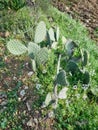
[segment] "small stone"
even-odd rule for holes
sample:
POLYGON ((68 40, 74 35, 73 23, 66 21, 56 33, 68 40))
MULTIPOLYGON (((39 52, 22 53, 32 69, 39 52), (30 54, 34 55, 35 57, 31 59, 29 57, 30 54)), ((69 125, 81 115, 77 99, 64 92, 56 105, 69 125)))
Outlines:
POLYGON ((17 76, 16 78, 14 75, 13 80, 17 80, 17 76))
POLYGON ((34 121, 37 125, 38 124, 38 120, 35 118, 34 117, 34 121))
POLYGON ((5 106, 7 104, 7 100, 4 101, 0 103, 2 104, 0 104, 1 106, 5 106))
POLYGON ((33 119, 32 118, 27 122, 27 126, 34 127, 33 119))
POLYGON ((19 96, 18 101, 21 101, 21 98, 19 96))
POLYGON ((28 90, 28 86, 24 86, 25 91, 27 88, 28 90))
POLYGON ((28 97, 25 97, 21 100, 25 101, 27 98, 28 97))
POLYGON ((36 88, 38 91, 41 87, 41 84, 36 84, 36 88))
POLYGON ((87 95, 85 93, 83 96, 84 101, 85 100, 87 99, 87 95))
POLYGON ((5 37, 8 37, 10 34, 7 30, 5 33, 5 37))
POLYGON ((20 93, 21 96, 23 97, 25 94, 25 90, 21 90, 20 93))
POLYGON ((49 119, 50 118, 54 118, 55 116, 53 111, 50 111, 48 114, 49 119))
POLYGON ((33 71, 30 71, 28 74, 29 77, 33 75, 33 71))
POLYGON ((4 106, 3 109, 0 110, 0 113, 2 113, 7 107, 4 106))
POLYGON ((7 95, 6 94, 2 94, 1 92, 0 96, 0 100, 2 98, 7 98, 7 95))
POLYGON ((30 106, 28 102, 26 102, 26 105, 29 112, 31 110, 30 106))

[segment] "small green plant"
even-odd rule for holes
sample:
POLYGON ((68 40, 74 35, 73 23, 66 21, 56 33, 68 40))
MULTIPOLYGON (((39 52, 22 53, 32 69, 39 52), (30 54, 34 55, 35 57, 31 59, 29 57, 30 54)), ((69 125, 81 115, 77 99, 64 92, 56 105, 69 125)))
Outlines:
POLYGON ((17 10, 21 8, 26 4, 26 0, 2 0, 4 1, 0 1, 0 11, 2 9, 6 9, 11 8, 9 9, 17 10))

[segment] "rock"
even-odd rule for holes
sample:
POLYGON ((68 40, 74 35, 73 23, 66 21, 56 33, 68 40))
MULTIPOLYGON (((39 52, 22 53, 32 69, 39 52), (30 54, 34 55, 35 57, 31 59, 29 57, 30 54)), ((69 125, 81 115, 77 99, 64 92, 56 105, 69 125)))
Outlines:
POLYGON ((21 90, 20 93, 20 94, 23 98, 25 94, 25 90, 21 90))
POLYGON ((26 102, 26 104, 28 111, 32 111, 31 110, 30 106, 28 102, 26 102))
POLYGON ((0 105, 3 106, 5 106, 7 104, 7 100, 3 101, 2 101, 0 105))
POLYGON ((34 127, 36 125, 33 123, 33 119, 32 118, 27 122, 27 126, 34 127))
POLYGON ((34 72, 32 71, 31 70, 28 74, 29 77, 33 75, 34 72))
POLYGON ((37 118, 34 118, 34 123, 37 124, 38 124, 38 122, 37 118))
POLYGON ((28 88, 28 86, 24 86, 24 89, 27 90, 28 88))
POLYGON ((54 118, 55 116, 53 111, 50 111, 48 114, 49 119, 50 118, 54 118))

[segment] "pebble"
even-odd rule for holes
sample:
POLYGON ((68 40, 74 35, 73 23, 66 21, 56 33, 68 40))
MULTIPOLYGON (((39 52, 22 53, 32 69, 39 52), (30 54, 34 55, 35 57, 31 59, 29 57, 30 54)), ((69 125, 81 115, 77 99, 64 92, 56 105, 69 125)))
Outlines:
POLYGON ((34 72, 32 71, 31 70, 28 74, 29 77, 33 75, 34 72))
POLYGON ((25 94, 25 90, 21 90, 20 93, 20 94, 23 98, 25 94))
POLYGON ((33 119, 32 118, 27 122, 27 126, 34 127, 33 119))
POLYGON ((31 110, 30 106, 28 102, 26 102, 26 105, 29 112, 31 110))
POLYGON ((38 124, 38 121, 35 117, 34 119, 34 123, 38 124))
POLYGON ((0 103, 1 106, 5 106, 7 104, 7 100, 3 101, 0 103))

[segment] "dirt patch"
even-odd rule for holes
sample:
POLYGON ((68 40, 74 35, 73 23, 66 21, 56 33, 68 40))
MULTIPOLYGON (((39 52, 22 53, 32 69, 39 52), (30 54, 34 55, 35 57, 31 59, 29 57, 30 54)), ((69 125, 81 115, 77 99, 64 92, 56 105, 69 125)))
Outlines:
POLYGON ((53 5, 59 9, 59 10, 63 12, 67 12, 69 14, 74 18, 76 19, 80 19, 88 29, 90 33, 91 38, 95 40, 96 41, 98 41, 98 0, 53 0, 53 5))

